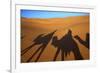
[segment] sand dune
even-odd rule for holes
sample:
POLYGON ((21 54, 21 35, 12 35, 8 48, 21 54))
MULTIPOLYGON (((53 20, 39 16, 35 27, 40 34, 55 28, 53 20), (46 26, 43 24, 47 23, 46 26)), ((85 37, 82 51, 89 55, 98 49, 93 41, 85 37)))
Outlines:
POLYGON ((74 17, 62 18, 55 18, 45 19, 41 19, 29 18, 31 19, 26 18, 22 18, 21 20, 22 24, 25 24, 22 26, 28 27, 32 28, 30 27, 36 27, 41 28, 40 24, 41 26, 42 24, 42 28, 47 29, 51 29, 56 28, 53 26, 57 26, 55 27, 59 29, 60 28, 61 30, 61 27, 66 26, 64 27, 69 27, 70 26, 79 24, 84 23, 85 23, 89 24, 88 20, 89 22, 89 16, 76 16, 78 17, 74 17), (27 24, 28 24, 28 25, 27 26, 27 24), (30 25, 30 26, 29 27, 29 25, 30 25), (48 26, 50 27, 47 27, 48 26))
MULTIPOLYGON (((78 35, 84 40, 85 40, 86 33, 89 33, 89 16, 78 16, 74 17, 60 18, 55 18, 43 19, 27 18, 21 18, 21 34, 25 36, 23 37, 25 38, 21 39, 21 50, 26 48, 27 47, 31 44, 32 44, 32 39, 33 41, 36 37, 37 36, 42 33, 48 34, 49 33, 57 29, 57 31, 54 35, 55 37, 56 35, 59 39, 65 35, 68 31, 70 29, 72 30, 73 36, 78 35)), ((50 42, 41 56, 39 60, 40 61, 52 61, 52 60, 57 49, 49 44, 51 44, 50 42)), ((81 53, 84 58, 85 59, 89 59, 89 51, 86 47, 81 44, 75 39, 78 44, 81 53)), ((34 47, 25 54, 26 55, 21 56, 21 62, 26 62, 27 59, 31 56, 34 51, 35 53, 35 51, 38 46, 37 46, 35 47, 34 47)), ((71 54, 66 57, 65 56, 65 60, 74 60, 74 56, 72 52, 71 54)), ((57 59, 57 60, 61 60, 60 55, 60 53, 57 59)), ((33 62, 35 59, 37 55, 31 60, 33 62)))

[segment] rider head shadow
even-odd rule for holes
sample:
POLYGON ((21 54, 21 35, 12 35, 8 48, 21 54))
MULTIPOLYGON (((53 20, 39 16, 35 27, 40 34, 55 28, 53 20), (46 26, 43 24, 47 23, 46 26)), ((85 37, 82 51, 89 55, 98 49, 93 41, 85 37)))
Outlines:
POLYGON ((64 60, 64 56, 68 56, 67 55, 71 53, 69 52, 73 52, 76 60, 82 60, 83 58, 81 54, 78 46, 74 39, 73 40, 72 31, 70 30, 68 30, 68 33, 64 35, 61 39, 58 39, 57 36, 54 36, 52 40, 52 43, 51 44, 56 48, 57 48, 56 54, 55 55, 53 59, 53 61, 55 61, 57 57, 61 50, 61 54, 62 62, 64 60))

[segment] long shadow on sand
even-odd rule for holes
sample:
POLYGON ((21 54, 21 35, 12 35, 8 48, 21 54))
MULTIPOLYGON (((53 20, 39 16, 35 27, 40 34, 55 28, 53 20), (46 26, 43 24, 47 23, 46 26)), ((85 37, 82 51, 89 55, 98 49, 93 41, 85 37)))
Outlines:
POLYGON ((83 58, 81 54, 78 46, 74 39, 73 40, 72 32, 70 29, 67 34, 64 35, 66 36, 64 36, 60 39, 57 38, 57 36, 54 36, 52 40, 52 43, 51 43, 55 48, 56 46, 57 50, 53 59, 53 61, 55 61, 57 57, 61 50, 61 60, 64 61, 64 56, 67 56, 67 54, 70 54, 71 50, 73 52, 76 60, 82 60, 83 58))
POLYGON ((51 45, 53 45, 56 49, 57 47, 57 50, 54 56, 53 61, 56 61, 56 59, 58 55, 60 52, 61 50, 61 60, 64 61, 64 57, 68 55, 69 54, 71 53, 69 52, 73 52, 75 57, 75 60, 83 60, 83 58, 80 52, 78 45, 74 39, 74 38, 80 42, 82 44, 89 49, 89 33, 86 34, 86 40, 85 41, 83 40, 77 35, 73 37, 72 35, 72 31, 70 30, 69 29, 68 33, 67 33, 60 39, 56 38, 58 37, 56 36, 53 37, 53 36, 56 31, 54 31, 50 33, 46 34, 48 35, 42 34, 39 35, 33 40, 33 44, 21 51, 21 56, 22 56, 27 52, 33 47, 37 45, 40 45, 41 43, 41 46, 37 48, 37 49, 31 56, 27 61, 28 62, 30 62, 35 55, 39 52, 39 53, 36 58, 35 61, 36 63, 38 61, 41 55, 47 46, 50 41, 51 39, 52 41, 51 45))
POLYGON ((35 45, 43 44, 32 54, 32 56, 27 60, 27 62, 30 62, 31 60, 39 52, 39 53, 36 59, 35 62, 37 62, 39 59, 41 55, 52 38, 53 34, 57 31, 54 31, 44 36, 43 36, 44 34, 40 34, 39 36, 37 36, 37 38, 33 41, 35 43, 31 45, 28 47, 26 49, 22 50, 22 54, 21 55, 24 55, 28 50, 30 50, 32 47, 34 47, 35 45), (41 51, 40 50, 41 50, 41 51), (40 51, 40 52, 39 51, 40 51))

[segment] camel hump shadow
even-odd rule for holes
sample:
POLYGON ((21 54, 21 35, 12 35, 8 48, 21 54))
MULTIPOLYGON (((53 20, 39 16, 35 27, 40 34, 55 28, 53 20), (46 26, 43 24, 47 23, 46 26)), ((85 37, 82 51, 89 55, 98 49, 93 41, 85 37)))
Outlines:
MULTIPOLYGON (((57 36, 54 36, 52 40, 52 43, 51 44, 58 49, 56 53, 55 56, 57 55, 58 53, 57 53, 59 49, 63 52, 64 52, 64 53, 67 56, 67 54, 70 54, 70 52, 73 52, 76 60, 82 60, 83 58, 80 52, 78 45, 73 38, 73 36, 72 36, 72 31, 69 28, 68 33, 65 34, 65 36, 62 37, 61 39, 58 39, 57 36)), ((56 58, 56 57, 53 57, 56 58)), ((55 59, 54 60, 55 60, 55 59)))

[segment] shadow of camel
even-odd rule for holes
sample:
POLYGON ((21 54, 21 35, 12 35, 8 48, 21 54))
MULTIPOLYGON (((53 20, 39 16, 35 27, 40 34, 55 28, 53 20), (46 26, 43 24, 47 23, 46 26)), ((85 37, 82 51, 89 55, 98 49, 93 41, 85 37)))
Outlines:
POLYGON ((35 46, 35 45, 40 45, 41 44, 41 46, 33 53, 32 56, 27 60, 27 62, 30 62, 32 58, 39 52, 39 53, 35 61, 36 63, 38 61, 41 55, 48 44, 52 38, 53 35, 56 31, 51 32, 51 33, 47 34, 47 35, 41 34, 35 40, 32 41, 35 43, 31 45, 22 51, 23 52, 22 55, 25 54, 28 50, 35 46), (44 35, 44 36, 43 36, 44 35), (40 50, 41 50, 41 51, 40 50), (40 52, 39 51, 40 51, 40 52))
POLYGON ((21 55, 23 55, 27 52, 33 47, 36 45, 41 44, 41 41, 38 41, 42 39, 40 38, 45 34, 41 34, 37 36, 33 41, 34 43, 35 41, 35 43, 26 48, 21 51, 21 55))
POLYGON ((81 54, 78 46, 74 39, 73 39, 72 35, 72 31, 70 29, 66 35, 65 33, 65 37, 64 35, 61 39, 58 40, 57 36, 54 36, 51 44, 55 47, 57 48, 57 50, 53 59, 53 61, 55 61, 57 57, 61 50, 61 58, 63 62, 64 60, 64 55, 67 56, 67 54, 70 54, 70 52, 73 52, 76 60, 82 60, 83 58, 81 54))
POLYGON ((80 43, 89 49, 89 33, 86 34, 86 38, 87 39, 83 40, 77 35, 75 37, 80 43))

